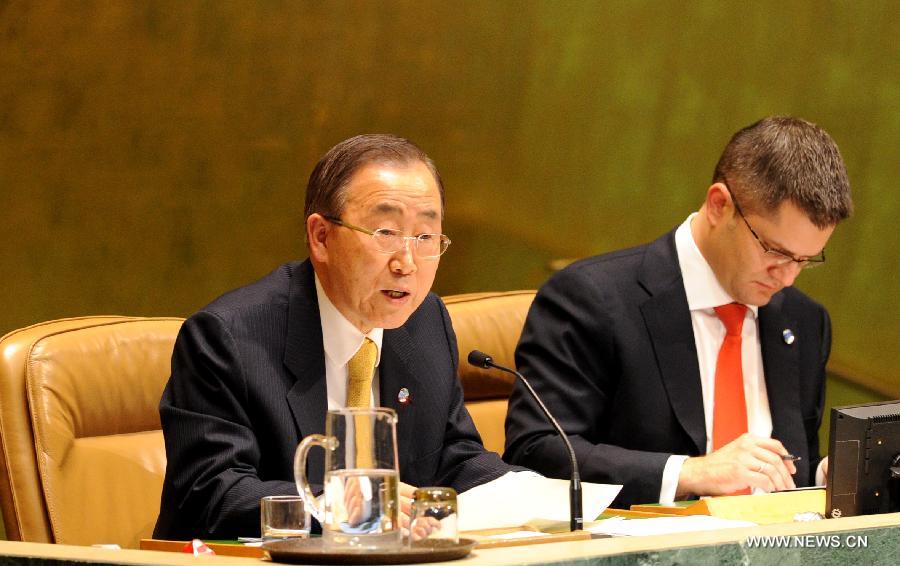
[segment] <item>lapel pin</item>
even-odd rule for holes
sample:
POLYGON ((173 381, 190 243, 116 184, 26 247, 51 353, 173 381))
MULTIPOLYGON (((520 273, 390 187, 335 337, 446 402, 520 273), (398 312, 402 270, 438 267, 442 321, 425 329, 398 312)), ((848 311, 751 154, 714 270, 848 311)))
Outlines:
POLYGON ((408 388, 402 387, 398 393, 398 402, 402 405, 406 405, 410 403, 410 394, 408 388))
POLYGON ((788 345, 792 345, 795 341, 795 337, 793 333, 790 329, 785 329, 782 333, 783 338, 784 342, 788 345))

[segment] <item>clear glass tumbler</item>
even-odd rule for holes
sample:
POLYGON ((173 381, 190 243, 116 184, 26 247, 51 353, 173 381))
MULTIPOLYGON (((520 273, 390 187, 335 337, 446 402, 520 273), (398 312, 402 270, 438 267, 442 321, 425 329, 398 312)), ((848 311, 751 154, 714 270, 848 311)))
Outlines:
POLYGON ((306 510, 303 500, 300 496, 266 496, 261 499, 260 511, 261 529, 261 536, 264 541, 279 540, 293 538, 305 538, 309 536, 310 524, 310 513, 306 510))
POLYGON ((423 487, 415 490, 411 507, 410 526, 410 535, 409 539, 411 546, 432 546, 444 544, 449 545, 458 543, 458 520, 457 494, 454 489, 447 487, 423 487))

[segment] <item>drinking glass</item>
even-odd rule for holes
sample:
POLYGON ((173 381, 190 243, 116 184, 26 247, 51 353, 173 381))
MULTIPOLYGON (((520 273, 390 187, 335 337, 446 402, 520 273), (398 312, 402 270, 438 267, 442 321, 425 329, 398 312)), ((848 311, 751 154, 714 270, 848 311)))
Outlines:
POLYGON ((457 495, 456 491, 448 487, 424 487, 415 490, 411 507, 410 526, 410 546, 433 546, 437 544, 458 544, 458 518, 457 495))
POLYGON ((277 540, 292 538, 305 538, 309 536, 310 522, 310 516, 301 496, 267 496, 262 498, 260 508, 261 536, 264 541, 277 540))

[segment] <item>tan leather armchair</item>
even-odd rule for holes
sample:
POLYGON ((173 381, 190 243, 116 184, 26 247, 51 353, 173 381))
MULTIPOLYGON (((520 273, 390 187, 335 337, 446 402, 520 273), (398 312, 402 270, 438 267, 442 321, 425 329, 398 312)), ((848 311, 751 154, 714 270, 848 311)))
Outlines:
MULTIPOLYGON (((170 372, 171 349, 183 319, 104 316, 49 321, 11 332, 0 339, 0 505, 8 539, 81 545, 112 543, 136 549, 141 538, 150 538, 156 520, 166 461, 157 405, 170 372)), ((488 449, 503 452, 505 409, 513 378, 504 374, 474 368, 465 361, 470 350, 479 349, 491 354, 497 362, 512 367, 514 350, 534 291, 449 296, 445 299, 459 341, 460 369, 467 405, 488 449)))
POLYGON ((521 291, 474 293, 444 297, 458 341, 459 353, 459 370, 466 401, 466 405, 487 448, 502 454, 505 440, 504 424, 510 392, 515 378, 508 374, 495 370, 487 370, 474 367, 467 363, 468 353, 475 348, 492 356, 495 362, 510 368, 515 368, 514 352, 520 336, 528 310, 535 296, 535 290, 521 291))
POLYGON ((136 549, 141 538, 151 537, 157 514, 165 464, 165 453, 157 406, 169 372, 172 347, 182 319, 175 318, 139 318, 106 316, 65 319, 35 325, 6 334, 0 342, 0 501, 8 539, 83 545, 113 543, 136 549))

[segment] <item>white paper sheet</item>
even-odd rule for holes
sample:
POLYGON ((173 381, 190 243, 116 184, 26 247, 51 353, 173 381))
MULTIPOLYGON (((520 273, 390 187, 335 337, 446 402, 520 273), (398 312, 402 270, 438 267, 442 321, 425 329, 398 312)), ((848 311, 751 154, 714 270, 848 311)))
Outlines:
POLYGON ((486 538, 492 540, 514 540, 526 538, 530 538, 548 536, 552 536, 548 533, 532 531, 515 531, 515 532, 495 534, 487 536, 486 538))
POLYGON ((644 536, 735 528, 740 527, 752 527, 758 525, 752 522, 717 518, 705 515, 688 515, 690 516, 659 517, 636 519, 628 519, 620 517, 616 517, 604 520, 586 529, 591 533, 606 534, 617 536, 644 536))
MULTIPOLYGON (((568 521, 570 516, 569 503, 569 480, 546 478, 530 472, 511 472, 499 478, 458 495, 459 531, 521 526, 535 520, 568 521)), ((582 482, 582 503, 584 520, 592 520, 608 507, 623 486, 582 482)))

